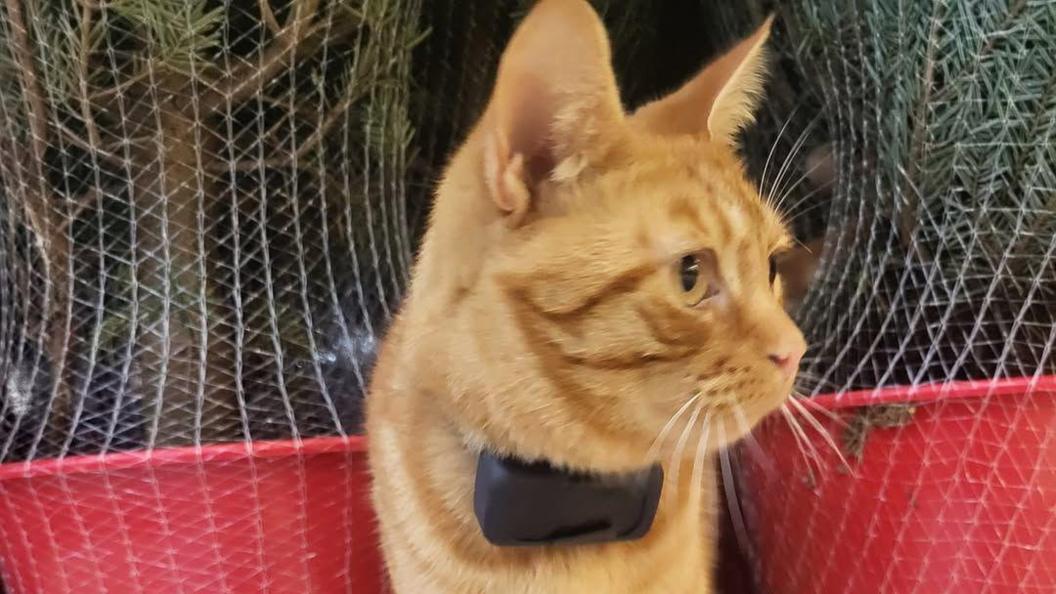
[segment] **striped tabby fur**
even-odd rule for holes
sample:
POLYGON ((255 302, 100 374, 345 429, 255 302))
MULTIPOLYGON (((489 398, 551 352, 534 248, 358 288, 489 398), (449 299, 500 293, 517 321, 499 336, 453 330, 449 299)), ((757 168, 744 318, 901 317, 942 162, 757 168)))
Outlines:
POLYGON ((790 244, 786 228, 747 178, 732 144, 736 131, 750 121, 761 91, 769 21, 673 94, 628 115, 621 109, 603 26, 584 0, 541 0, 523 21, 503 56, 492 99, 474 130, 453 158, 441 183, 406 302, 383 346, 368 400, 368 438, 383 552, 396 594, 709 593, 716 542, 716 496, 711 455, 785 402, 804 346, 801 334, 783 310, 770 258, 790 244), (655 524, 646 537, 634 542, 569 547, 497 548, 484 541, 472 512, 475 460, 482 449, 598 472, 629 470, 663 458, 667 481, 655 524))

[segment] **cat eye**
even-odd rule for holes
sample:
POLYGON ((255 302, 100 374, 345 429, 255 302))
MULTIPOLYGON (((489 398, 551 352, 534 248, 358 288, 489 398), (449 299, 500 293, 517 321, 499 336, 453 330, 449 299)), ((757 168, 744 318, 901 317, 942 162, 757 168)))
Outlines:
POLYGON ((689 306, 696 306, 718 294, 718 288, 715 282, 713 257, 707 253, 703 254, 689 254, 682 257, 678 264, 678 277, 685 301, 689 306))
POLYGON ((777 256, 772 254, 769 258, 769 282, 772 287, 776 279, 778 271, 777 256))
POLYGON ((682 257, 680 264, 680 274, 682 286, 684 292, 691 292, 696 285, 699 279, 700 268, 698 258, 692 255, 687 255, 682 257))

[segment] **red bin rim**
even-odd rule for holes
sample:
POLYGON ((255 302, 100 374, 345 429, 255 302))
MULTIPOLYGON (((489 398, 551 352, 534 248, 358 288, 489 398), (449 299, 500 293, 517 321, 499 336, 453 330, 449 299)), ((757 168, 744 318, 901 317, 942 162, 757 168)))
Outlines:
POLYGON ((814 402, 829 410, 836 410, 873 405, 898 404, 925 404, 948 400, 981 400, 997 397, 1019 395, 1044 394, 1056 395, 1056 375, 1042 375, 1030 377, 1019 377, 988 380, 974 380, 927 383, 910 386, 894 386, 824 394, 810 398, 814 402))
MULTIPOLYGON (((12 479, 57 475, 92 473, 134 468, 146 465, 156 468, 165 466, 238 461, 253 459, 269 459, 341 453, 361 454, 366 452, 366 438, 361 435, 288 440, 232 442, 199 446, 163 448, 8 463, 0 465, 0 481, 12 479)), ((897 386, 824 394, 810 398, 826 409, 835 410, 880 404, 924 404, 947 400, 965 400, 1027 394, 1056 394, 1056 375, 1001 379, 943 382, 906 386, 897 386)))
POLYGON ((167 466, 263 459, 270 459, 345 453, 366 453, 366 440, 363 435, 349 436, 321 437, 296 440, 252 441, 222 443, 197 446, 162 448, 34 460, 0 465, 0 481, 57 475, 96 473, 128 469, 145 466, 156 468, 167 466))

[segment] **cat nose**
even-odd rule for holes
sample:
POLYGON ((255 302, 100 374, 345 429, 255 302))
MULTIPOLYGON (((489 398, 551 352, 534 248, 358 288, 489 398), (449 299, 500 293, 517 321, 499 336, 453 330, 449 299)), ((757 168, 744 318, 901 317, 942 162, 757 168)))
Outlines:
POLYGON ((798 369, 801 359, 805 353, 806 347, 802 338, 796 336, 796 339, 787 341, 787 342, 772 350, 768 357, 773 364, 778 367, 779 370, 786 375, 794 374, 798 369))

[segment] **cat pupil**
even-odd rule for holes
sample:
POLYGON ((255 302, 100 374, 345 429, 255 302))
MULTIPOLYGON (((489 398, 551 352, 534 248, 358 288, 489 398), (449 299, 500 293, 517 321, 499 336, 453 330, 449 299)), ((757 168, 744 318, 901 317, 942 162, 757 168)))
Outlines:
POLYGON ((769 281, 772 286, 776 278, 777 274, 777 267, 776 260, 772 255, 769 259, 769 281))
POLYGON ((696 286, 699 276, 699 265, 696 256, 687 255, 682 258, 681 263, 681 280, 684 291, 689 293, 696 286))

